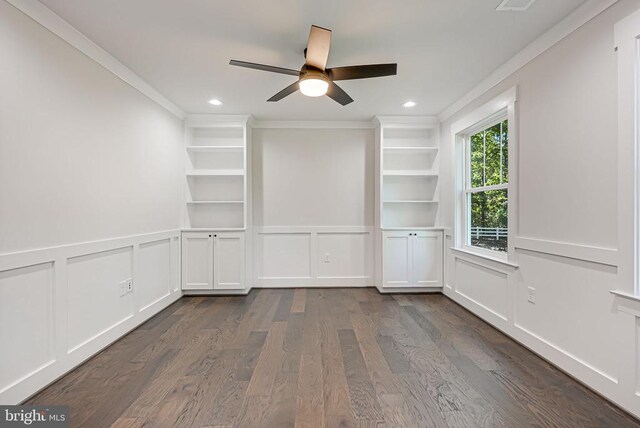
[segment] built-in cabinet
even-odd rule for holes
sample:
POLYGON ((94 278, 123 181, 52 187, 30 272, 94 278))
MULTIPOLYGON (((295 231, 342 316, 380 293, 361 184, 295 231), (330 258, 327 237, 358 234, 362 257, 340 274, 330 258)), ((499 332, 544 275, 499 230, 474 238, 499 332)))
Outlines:
POLYGON ((438 226, 439 214, 438 186, 439 180, 439 142, 437 121, 418 117, 379 117, 376 132, 376 227, 376 284, 381 290, 408 289, 431 289, 443 286, 443 230, 438 226))
POLYGON ((382 233, 383 273, 383 288, 404 288, 413 287, 426 288, 442 286, 442 252, 443 239, 441 231, 386 231, 382 233))
POLYGON ((215 232, 182 232, 182 290, 241 291, 246 287, 245 275, 246 265, 245 232, 215 232))
MULTIPOLYGON (((245 294, 253 283, 252 221, 251 216, 251 132, 247 116, 224 116, 194 115, 185 121, 185 225, 182 235, 182 290, 192 294, 245 294)), ((439 225, 439 135, 439 125, 436 119, 413 117, 378 117, 376 126, 375 175, 375 215, 374 248, 375 284, 381 292, 428 291, 443 287, 443 230, 439 225)))
POLYGON ((182 291, 194 294, 242 294, 248 291, 246 278, 251 272, 249 260, 251 236, 250 229, 250 172, 248 166, 250 161, 248 116, 192 115, 185 121, 185 192, 184 227, 182 235, 182 291))

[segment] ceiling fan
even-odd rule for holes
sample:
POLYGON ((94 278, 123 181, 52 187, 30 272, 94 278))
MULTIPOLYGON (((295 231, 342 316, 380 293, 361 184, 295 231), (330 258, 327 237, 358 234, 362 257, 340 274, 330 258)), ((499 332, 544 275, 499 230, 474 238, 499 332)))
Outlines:
POLYGON ((312 25, 309 36, 307 47, 304 51, 306 61, 300 71, 279 67, 234 60, 230 60, 230 65, 295 76, 300 79, 270 98, 266 101, 273 102, 278 101, 299 90, 306 96, 317 97, 325 94, 343 106, 353 102, 352 98, 341 88, 334 81, 359 79, 397 75, 397 63, 361 65, 330 68, 326 68, 331 42, 331 30, 312 25))

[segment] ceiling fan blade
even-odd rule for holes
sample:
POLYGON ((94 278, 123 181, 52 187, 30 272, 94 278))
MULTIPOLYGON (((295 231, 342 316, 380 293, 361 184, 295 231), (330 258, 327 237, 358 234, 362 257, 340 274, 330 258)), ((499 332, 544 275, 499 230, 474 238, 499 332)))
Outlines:
POLYGON ((323 71, 325 70, 330 48, 331 40, 331 30, 312 25, 309 36, 306 52, 306 64, 323 71))
POLYGON ((397 75, 397 64, 394 63, 390 64, 375 64, 339 67, 327 69, 330 78, 335 81, 342 80, 346 80, 370 78, 397 75))
POLYGON ((353 102, 353 99, 341 88, 336 84, 330 81, 328 90, 326 95, 328 96, 343 106, 353 102))
POLYGON ((296 81, 296 82, 282 90, 267 100, 269 102, 274 102, 278 101, 295 92, 300 89, 299 88, 299 81, 296 81))
POLYGON ((235 66, 236 66, 264 71, 297 76, 301 75, 299 71, 280 67, 266 65, 248 62, 235 60, 231 60, 229 64, 235 66))

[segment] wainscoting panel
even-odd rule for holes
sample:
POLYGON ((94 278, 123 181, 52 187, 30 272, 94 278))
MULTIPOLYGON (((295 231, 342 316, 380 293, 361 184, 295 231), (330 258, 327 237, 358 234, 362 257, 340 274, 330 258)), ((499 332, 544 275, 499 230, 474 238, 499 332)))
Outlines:
POLYGON ((0 355, 0 391, 8 388, 50 364, 55 360, 53 341, 54 332, 53 327, 53 263, 49 262, 0 272, 0 299, 2 310, 0 310, 0 341, 2 348, 0 355))
POLYGON ((172 243, 170 239, 164 239, 140 245, 139 258, 139 270, 135 287, 140 296, 139 302, 140 306, 140 310, 144 310, 154 303, 167 296, 172 292, 172 273, 175 268, 172 264, 171 254, 172 252, 172 243))
POLYGON ((263 233, 259 234, 257 243, 260 256, 258 259, 258 265, 259 279, 267 279, 276 280, 283 279, 302 280, 311 278, 311 264, 310 260, 311 252, 311 233, 277 233, 271 234, 263 233))
POLYGON ((517 328, 522 329, 544 339, 567 354, 577 356, 592 369, 613 380, 617 379, 618 354, 610 351, 617 348, 617 337, 609 332, 622 331, 621 317, 611 317, 613 298, 609 291, 616 280, 616 268, 612 266, 529 251, 520 251, 518 255, 522 280, 518 282, 514 323, 517 328), (528 302, 529 287, 534 291, 535 303, 528 302))
POLYGON ((72 352, 104 332, 132 317, 134 313, 133 298, 133 293, 128 293, 120 297, 120 282, 132 278, 132 265, 133 247, 129 247, 72 258, 67 261, 68 302, 68 352, 72 352))
POLYGON ((179 282, 180 230, 173 230, 148 234, 0 255, 0 341, 2 348, 0 355, 0 404, 16 404, 26 399, 163 309, 181 296, 179 282), (133 280, 133 292, 121 295, 120 282, 129 278, 133 280))
POLYGON ((450 250, 448 256, 455 267, 443 292, 449 297, 590 387, 628 409, 640 408, 639 395, 630 396, 621 393, 620 384, 634 382, 633 376, 628 373, 640 371, 626 362, 630 360, 623 350, 636 338, 633 332, 632 318, 619 309, 621 299, 610 293, 617 281, 617 268, 609 255, 595 259, 593 249, 570 243, 557 244, 552 242, 536 243, 529 248, 524 248, 530 241, 522 239, 516 251, 516 260, 510 265, 450 250))
POLYGON ((322 287, 339 286, 373 286, 373 252, 372 229, 361 227, 270 227, 255 229, 255 270, 254 287, 293 287, 300 286, 309 287, 318 286, 322 287))
POLYGON ((507 308, 507 295, 508 281, 507 274, 498 270, 477 264, 463 259, 457 258, 455 264, 456 291, 463 296, 481 306, 503 320, 506 320, 507 308))
POLYGON ((318 257, 318 266, 317 277, 329 279, 336 278, 356 278, 365 279, 369 277, 372 256, 371 251, 372 248, 371 235, 366 232, 360 233, 317 233, 318 257))

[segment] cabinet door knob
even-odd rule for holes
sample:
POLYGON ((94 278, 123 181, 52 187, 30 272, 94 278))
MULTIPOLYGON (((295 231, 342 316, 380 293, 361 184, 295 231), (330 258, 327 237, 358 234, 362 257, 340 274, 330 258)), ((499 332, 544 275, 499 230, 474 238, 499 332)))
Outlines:
POLYGON ((211 233, 210 235, 209 233, 209 237, 212 237, 211 233))

